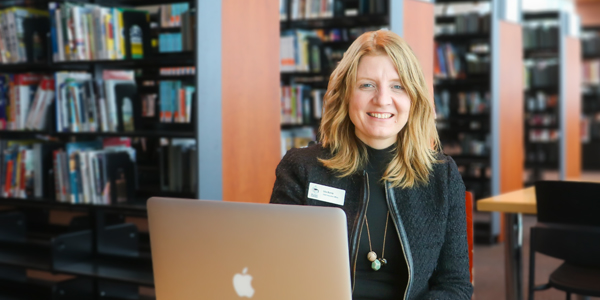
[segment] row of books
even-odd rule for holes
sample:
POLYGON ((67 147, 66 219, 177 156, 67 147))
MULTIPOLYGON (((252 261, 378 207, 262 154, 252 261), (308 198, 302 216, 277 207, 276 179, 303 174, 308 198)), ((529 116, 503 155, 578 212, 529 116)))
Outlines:
POLYGON ((332 49, 332 45, 325 45, 322 43, 333 42, 345 42, 352 41, 365 32, 381 29, 375 25, 366 27, 338 28, 310 30, 299 29, 283 31, 280 38, 280 68, 282 72, 309 72, 316 73, 320 72, 325 68, 335 67, 340 59, 345 49, 332 49))
POLYGON ((526 102, 526 111, 528 112, 545 111, 549 109, 555 109, 558 104, 558 98, 557 94, 548 94, 539 90, 535 95, 536 96, 531 95, 527 97, 526 102))
POLYGON ((294 85, 281 87, 281 125, 287 125, 312 124, 314 120, 320 119, 322 114, 322 101, 325 90, 321 89, 313 89, 307 85, 296 84, 294 85))
POLYGON ((95 80, 90 72, 59 72, 55 73, 56 91, 56 132, 115 132, 134 131, 134 101, 137 101, 137 88, 133 71, 119 70, 103 70, 102 80, 95 80))
POLYGON ((46 195, 54 195, 54 181, 52 165, 52 153, 56 145, 39 141, 20 141, 0 140, 0 194, 2 197, 25 198, 42 197, 46 195))
POLYGON ((46 128, 47 124, 46 120, 50 106, 54 100, 54 78, 40 74, 25 73, 27 74, 0 74, 0 130, 42 130, 46 128))
POLYGON ((388 12, 388 0, 359 0, 355 1, 337 0, 280 0, 279 4, 280 10, 280 21, 286 21, 289 19, 293 20, 322 19, 337 17, 351 17, 361 15, 380 15, 388 12))
POLYGON ((524 75, 525 85, 525 89, 544 87, 557 86, 559 80, 559 76, 558 69, 559 71, 558 63, 558 59, 541 59, 539 60, 530 60, 525 62, 525 71, 524 75))
POLYGON ((349 42, 353 41, 361 35, 366 32, 370 31, 374 31, 379 29, 382 27, 374 26, 366 26, 362 27, 358 27, 344 28, 334 28, 316 29, 312 30, 316 36, 320 38, 322 42, 349 42))
POLYGON ((183 44, 182 33, 159 33, 159 39, 158 43, 159 47, 159 53, 182 52, 183 50, 183 44))
POLYGON ((185 27, 182 16, 186 13, 190 11, 189 2, 183 2, 181 3, 176 3, 170 4, 160 5, 159 9, 160 13, 160 25, 162 28, 185 27))
POLYGON ((160 147, 159 152, 160 175, 161 191, 174 192, 188 192, 195 193, 197 190, 198 167, 197 166, 197 148, 195 139, 171 139, 168 144, 160 147))
POLYGON ((475 178, 487 179, 491 178, 491 168, 489 164, 483 163, 465 163, 457 165, 457 169, 462 177, 475 178))
POLYGON ((320 40, 314 31, 304 30, 290 30, 282 32, 280 39, 280 68, 281 72, 320 72, 321 70, 320 40))
POLYGON ((8 74, 0 75, 0 130, 47 130, 52 110, 54 114, 56 132, 130 132, 136 130, 141 117, 154 117, 156 104, 160 105, 160 121, 166 123, 191 123, 192 101, 195 95, 195 88, 176 80, 160 81, 159 94, 148 94, 139 96, 133 71, 121 70, 104 70, 101 79, 94 78, 92 74, 87 72, 58 72, 53 75, 27 73, 23 74, 8 74), (54 110, 50 109, 55 99, 54 110))
POLYGON ((489 92, 470 91, 472 92, 458 92, 457 95, 458 103, 457 114, 462 115, 468 114, 475 115, 489 113, 490 109, 491 101, 491 97, 489 92))
POLYGON ((296 128, 292 129, 281 130, 281 156, 283 157, 287 151, 293 148, 300 148, 308 146, 309 143, 316 140, 315 128, 311 127, 304 127, 300 128, 296 128))
POLYGON ((195 75, 196 71, 196 67, 190 66, 192 67, 164 67, 159 69, 159 74, 162 76, 180 76, 191 75, 195 75))
POLYGON ((144 57, 151 44, 149 17, 148 11, 109 7, 104 7, 93 4, 60 3, 52 2, 49 5, 50 14, 52 49, 54 61, 110 60, 128 59, 139 59, 144 57))
POLYGON ((471 91, 466 92, 462 91, 452 94, 447 90, 442 90, 434 94, 434 100, 437 120, 441 120, 449 118, 452 114, 461 115, 469 114, 470 115, 477 115, 489 113, 491 100, 489 92, 471 91), (455 105, 451 104, 455 98, 455 105))
POLYGON ((192 100, 194 99, 195 91, 195 86, 186 84, 179 80, 162 80, 159 85, 160 122, 165 123, 190 123, 192 115, 192 100))
POLYGON ((558 156, 559 150, 556 144, 541 143, 534 147, 528 148, 526 152, 526 161, 533 165, 540 164, 554 164, 558 170, 558 156))
POLYGON ((584 143, 588 143, 592 141, 592 140, 596 141, 600 141, 600 111, 598 111, 593 113, 582 116, 582 123, 581 130, 582 128, 581 134, 583 144, 584 143))
POLYGON ((527 25, 523 27, 523 46, 525 50, 544 49, 554 49, 558 50, 559 32, 558 26, 553 23, 548 24, 546 23, 541 24, 537 23, 533 23, 527 25))
POLYGON ((107 138, 107 139, 88 142, 61 143, 31 140, 0 141, 0 177, 2 197, 23 198, 55 198, 58 202, 101 204, 109 204, 119 202, 125 202, 133 197, 133 192, 137 186, 135 164, 135 152, 128 138, 107 138))
POLYGON ((66 143, 65 149, 54 150, 53 155, 55 186, 55 196, 57 201, 61 202, 93 204, 104 204, 123 203, 133 199, 134 192, 137 187, 136 154, 135 149, 131 148, 131 144, 129 139, 112 138, 104 141, 66 143))
POLYGON ((461 63, 460 54, 456 47, 450 43, 435 43, 434 60, 434 77, 442 79, 456 79, 463 78, 466 76, 464 68, 461 63))
POLYGON ((485 56, 479 55, 472 53, 466 53, 465 55, 466 67, 466 71, 469 75, 473 75, 488 74, 490 70, 491 63, 490 56, 485 56))
POLYGON ((560 137, 560 133, 558 129, 530 129, 528 135, 528 141, 531 143, 543 143, 554 142, 558 141, 559 137, 560 137))
POLYGON ((6 9, 0 11, 0 63, 40 62, 46 60, 46 35, 48 31, 48 12, 30 8, 14 7, 6 9))
POLYGON ((582 49, 584 56, 600 56, 600 31, 584 31, 581 35, 582 49))
POLYGON ((529 114, 527 118, 527 123, 531 126, 557 126, 558 122, 556 114, 548 113, 538 113, 536 114, 529 114))
POLYGON ((593 85, 600 85, 600 59, 594 59, 596 60, 591 60, 583 61, 582 68, 582 79, 584 84, 593 85))
POLYGON ((490 15, 481 15, 477 12, 470 12, 472 13, 461 14, 454 16, 454 22, 450 23, 446 23, 436 24, 436 35, 449 34, 465 34, 488 33, 490 30, 490 15))
POLYGON ((457 139, 449 140, 442 140, 443 149, 446 154, 453 156, 467 155, 480 156, 488 155, 489 153, 490 138, 489 134, 483 139, 478 135, 472 134, 460 133, 457 139))
POLYGON ((288 9, 290 10, 291 20, 313 19, 324 18, 330 18, 334 16, 334 0, 280 0, 280 20, 284 21, 288 19, 288 9))

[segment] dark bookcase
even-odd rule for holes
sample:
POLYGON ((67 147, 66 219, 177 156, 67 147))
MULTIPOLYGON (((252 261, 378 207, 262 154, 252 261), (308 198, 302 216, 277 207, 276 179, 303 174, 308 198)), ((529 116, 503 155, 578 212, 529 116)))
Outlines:
POLYGON ((600 153, 600 27, 584 27, 582 30, 582 58, 583 62, 582 111, 583 120, 582 129, 582 168, 585 170, 600 170, 600 159, 597 154, 600 153))
MULTIPOLYGON (((59 201, 54 194, 44 190, 42 196, 27 195, 25 199, 13 196, 0 198, 0 298, 21 299, 154 299, 152 292, 140 294, 140 290, 154 287, 149 235, 146 224, 146 199, 155 196, 186 198, 199 198, 198 177, 170 176, 168 154, 172 151, 184 151, 174 146, 174 140, 185 139, 197 142, 198 121, 195 94, 192 101, 191 115, 188 123, 163 123, 159 121, 160 94, 154 103, 155 117, 141 117, 138 111, 141 99, 135 99, 134 109, 135 130, 114 132, 56 132, 56 98, 47 114, 48 126, 43 130, 0 130, 0 141, 37 140, 40 144, 57 143, 64 147, 65 143, 97 140, 105 138, 128 137, 136 153, 135 160, 126 172, 128 190, 126 200, 110 196, 111 204, 76 203, 59 201), (33 271, 64 276, 60 280, 35 278, 27 275, 33 271), (164 188, 163 182, 168 178, 175 189, 164 188)), ((160 28, 160 14, 150 13, 151 23, 158 23, 158 27, 145 30, 144 58, 132 59, 129 54, 122 60, 57 61, 53 58, 51 30, 43 31, 41 42, 32 47, 31 30, 25 30, 25 43, 36 51, 43 45, 42 60, 29 59, 33 50, 28 49, 28 62, 6 63, 0 65, 0 73, 20 73, 33 72, 51 74, 61 71, 84 71, 92 74, 94 80, 102 77, 103 70, 134 70, 138 98, 143 94, 158 94, 160 81, 175 80, 196 86, 196 74, 161 73, 160 68, 191 67, 198 69, 195 49, 173 53, 159 53, 157 48, 151 47, 151 39, 158 39, 158 34, 166 32, 181 33, 181 28, 160 28)), ((132 0, 76 0, 67 2, 78 5, 95 4, 106 7, 134 8, 139 6, 168 5, 175 3, 188 3, 191 14, 195 14, 197 1, 185 0, 136 1, 132 0)), ((16 6, 48 11, 51 1, 62 5, 67 1, 30 0, 1 2, 0 10, 16 6)), ((186 169, 191 174, 198 174, 198 150, 193 145, 191 150, 180 152, 179 164, 191 166, 186 169)), ((187 29, 191 35, 195 35, 195 26, 187 29)), ((115 191, 120 187, 116 184, 111 188, 115 191)))
MULTIPOLYGON (((434 57, 434 98, 436 110, 436 121, 438 132, 445 154, 450 155, 455 161, 461 174, 467 190, 472 192, 476 200, 492 196, 491 133, 491 111, 492 107, 491 90, 491 81, 492 53, 495 49, 492 40, 491 13, 482 14, 475 12, 436 16, 435 22, 436 28, 434 57)), ((493 221, 488 213, 474 212, 475 242, 489 244, 496 242, 497 234, 493 232, 492 225, 493 221)), ((455 4, 463 4, 468 1, 436 1, 436 6, 451 6, 455 4)))
POLYGON ((525 166, 528 176, 525 183, 526 186, 532 186, 536 180, 542 180, 544 171, 559 171, 560 143, 560 107, 559 103, 560 93, 560 39, 559 14, 555 12, 524 13, 524 27, 523 42, 526 78, 525 101, 525 135, 525 166))

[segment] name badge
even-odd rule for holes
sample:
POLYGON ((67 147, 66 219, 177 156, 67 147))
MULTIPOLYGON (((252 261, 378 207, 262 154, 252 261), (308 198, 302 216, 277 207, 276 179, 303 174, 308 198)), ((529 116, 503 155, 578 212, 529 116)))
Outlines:
POLYGON ((316 200, 330 203, 342 206, 344 205, 345 194, 345 190, 331 187, 314 183, 309 183, 308 198, 316 200))

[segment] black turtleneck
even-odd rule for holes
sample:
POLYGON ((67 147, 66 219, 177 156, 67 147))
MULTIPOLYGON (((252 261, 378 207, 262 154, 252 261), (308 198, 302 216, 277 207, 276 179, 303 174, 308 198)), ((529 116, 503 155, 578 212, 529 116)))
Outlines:
MULTIPOLYGON (((408 270, 403 251, 400 243, 399 236, 391 216, 390 215, 388 223, 384 258, 389 262, 378 271, 374 271, 371 267, 371 262, 367 259, 367 255, 370 250, 366 224, 363 224, 359 245, 356 272, 355 285, 353 295, 353 300, 380 299, 403 299, 406 286, 408 282, 408 270)), ((367 146, 368 156, 369 161, 366 170, 369 180, 369 200, 367 208, 367 215, 372 249, 381 258, 388 207, 386 200, 385 188, 381 179, 389 163, 393 157, 394 145, 386 149, 378 150, 367 146)))

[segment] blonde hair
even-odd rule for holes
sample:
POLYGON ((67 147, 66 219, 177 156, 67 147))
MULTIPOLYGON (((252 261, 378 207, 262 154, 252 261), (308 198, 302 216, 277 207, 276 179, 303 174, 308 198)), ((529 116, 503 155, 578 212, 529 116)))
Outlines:
POLYGON ((361 58, 366 55, 388 55, 393 62, 400 78, 400 82, 411 101, 409 114, 407 123, 399 133, 395 152, 382 179, 390 182, 393 187, 409 188, 419 184, 427 184, 440 145, 439 138, 435 127, 434 110, 430 101, 426 83, 419 62, 406 42, 396 34, 386 29, 364 33, 353 42, 330 77, 327 91, 324 96, 323 116, 320 127, 320 141, 324 147, 330 150, 332 157, 328 159, 319 159, 326 167, 336 172, 341 177, 346 177, 365 167, 368 159, 366 146, 355 136, 355 128, 349 117, 349 101, 355 86, 358 67, 361 58))

